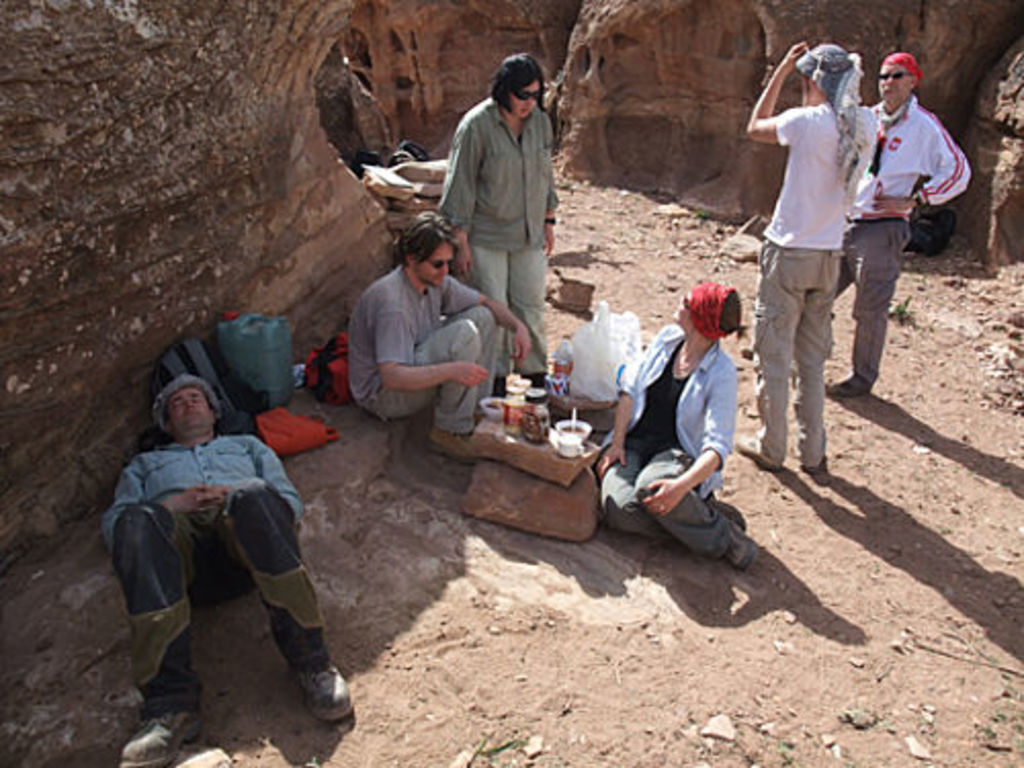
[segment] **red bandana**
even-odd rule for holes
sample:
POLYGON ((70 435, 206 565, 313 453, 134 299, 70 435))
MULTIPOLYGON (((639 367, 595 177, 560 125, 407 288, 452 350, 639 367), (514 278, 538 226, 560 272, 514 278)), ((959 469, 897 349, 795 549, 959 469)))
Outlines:
POLYGON ((709 339, 714 341, 725 337, 728 334, 720 329, 720 318, 726 297, 736 289, 709 282, 697 285, 691 291, 689 298, 689 311, 696 330, 709 339))
POLYGON ((900 66, 920 81, 923 77, 923 74, 912 54, 905 52, 896 52, 886 57, 882 63, 882 67, 889 66, 900 66))

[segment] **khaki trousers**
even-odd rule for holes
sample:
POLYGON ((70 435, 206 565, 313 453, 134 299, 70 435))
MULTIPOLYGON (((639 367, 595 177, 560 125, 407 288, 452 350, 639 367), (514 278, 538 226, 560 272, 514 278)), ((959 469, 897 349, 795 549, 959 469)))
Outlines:
POLYGON ((825 456, 826 440, 823 419, 825 391, 824 365, 832 346, 831 313, 839 273, 841 250, 787 249, 765 240, 759 259, 759 279, 755 306, 754 349, 757 372, 756 395, 762 427, 758 434, 761 454, 772 463, 783 464, 786 455, 788 394, 791 372, 795 368, 795 411, 798 430, 798 448, 801 464, 816 467, 825 456))
POLYGON ((367 405, 368 409, 383 419, 399 418, 411 415, 434 404, 434 424, 440 429, 459 434, 473 432, 476 403, 491 392, 494 361, 496 325, 491 311, 482 305, 471 308, 452 316, 414 349, 414 361, 417 366, 456 361, 474 362, 488 369, 491 374, 475 387, 468 388, 451 381, 422 390, 404 391, 382 389, 367 405))

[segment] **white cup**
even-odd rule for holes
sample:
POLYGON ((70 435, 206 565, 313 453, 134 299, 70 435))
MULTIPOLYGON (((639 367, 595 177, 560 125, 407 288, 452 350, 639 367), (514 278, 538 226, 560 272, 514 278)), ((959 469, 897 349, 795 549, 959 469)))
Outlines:
POLYGON ((582 455, 583 451, 583 440, 581 435, 574 433, 561 432, 556 434, 556 449, 559 455, 568 458, 573 458, 582 455))

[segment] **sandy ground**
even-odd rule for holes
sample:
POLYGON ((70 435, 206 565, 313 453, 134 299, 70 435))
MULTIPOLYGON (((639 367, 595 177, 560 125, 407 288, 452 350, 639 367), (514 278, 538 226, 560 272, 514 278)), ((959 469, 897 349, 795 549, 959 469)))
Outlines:
MULTIPOLYGON (((299 396, 295 409, 319 413, 341 429, 340 441, 287 462, 309 506, 301 539, 323 603, 333 656, 352 684, 357 719, 339 730, 309 720, 272 644, 258 600, 251 596, 196 614, 196 665, 205 682, 203 746, 219 746, 242 768, 293 766, 1010 766, 1024 764, 1024 502, 1024 383, 1020 315, 1024 310, 1024 264, 988 278, 956 242, 938 258, 908 257, 897 293, 913 322, 893 325, 879 383, 872 397, 826 404, 832 485, 820 488, 797 471, 768 475, 737 455, 727 461, 725 498, 742 510, 763 551, 749 573, 697 558, 672 544, 603 531, 583 545, 545 539, 461 516, 459 503, 472 471, 423 450, 425 423, 380 425, 350 407, 333 409, 299 396), (704 735, 706 726, 729 719, 717 737, 704 735)), ((127 631, 117 590, 92 518, 70 528, 54 554, 20 560, 0 581, 2 676, 0 765, 109 766, 134 727, 136 702, 127 673, 127 631)), ((640 316, 646 339, 670 318, 686 287, 705 278, 734 284, 752 308, 757 266, 716 256, 720 242, 736 228, 691 211, 671 216, 658 199, 566 183, 553 264, 563 276, 596 284, 595 298, 640 316)), ((740 369, 739 433, 756 430, 752 363, 740 354, 748 340, 724 342, 740 369)), ((850 351, 852 293, 836 303, 835 349, 827 370, 830 381, 843 377, 850 351)), ((552 308, 548 333, 552 344, 585 321, 552 308)))

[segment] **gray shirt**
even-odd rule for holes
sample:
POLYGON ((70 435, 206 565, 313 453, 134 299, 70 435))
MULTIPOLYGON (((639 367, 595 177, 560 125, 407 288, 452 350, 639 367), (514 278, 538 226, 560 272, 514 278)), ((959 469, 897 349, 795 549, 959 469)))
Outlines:
POLYGON ((442 287, 427 286, 423 294, 416 290, 400 266, 370 285, 359 299, 349 323, 349 383, 354 398, 359 405, 371 401, 382 388, 378 365, 382 363, 415 364, 415 347, 424 341, 430 333, 443 323, 443 316, 461 312, 480 303, 480 294, 446 274, 442 287))
POLYGON ((456 226, 466 231, 471 243, 499 250, 517 250, 528 246, 535 247, 544 244, 544 214, 558 205, 551 160, 553 133, 548 114, 535 107, 525 122, 518 141, 501 116, 497 104, 489 97, 465 114, 456 129, 439 211, 456 226))

